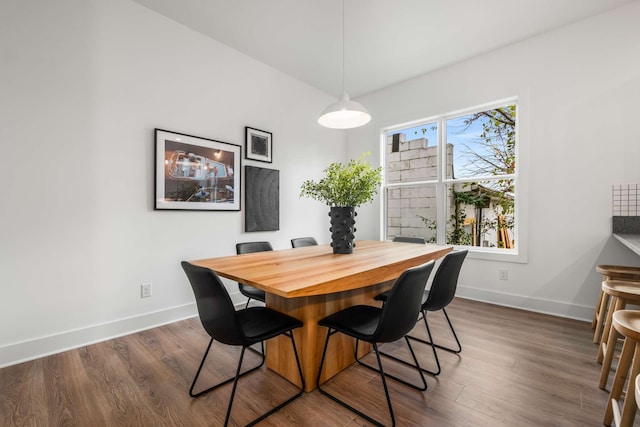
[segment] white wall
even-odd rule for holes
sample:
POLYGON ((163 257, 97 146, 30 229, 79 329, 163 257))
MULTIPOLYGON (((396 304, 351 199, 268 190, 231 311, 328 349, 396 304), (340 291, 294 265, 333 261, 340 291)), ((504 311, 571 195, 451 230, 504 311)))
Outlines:
POLYGON ((0 366, 196 314, 191 290, 178 261, 234 254, 236 241, 270 240, 276 249, 290 247, 289 238, 311 234, 324 244, 329 240, 327 209, 315 201, 297 198, 302 180, 318 177, 329 162, 346 159, 345 132, 322 129, 316 122, 317 115, 333 98, 127 0, 94 0, 32 1, 9 0, 0 2, 0 152, 2 176, 0 214, 0 366), (280 232, 244 233, 242 212, 153 211, 153 129, 157 127, 243 145, 245 125, 273 132, 273 164, 243 161, 248 164, 280 170, 280 232), (153 298, 140 300, 140 283, 153 283, 153 298))
MULTIPOLYGON (((192 294, 179 264, 180 260, 233 254, 235 241, 269 239, 277 249, 288 247, 291 236, 314 235, 322 244, 328 241, 326 210, 318 202, 297 198, 302 180, 317 177, 328 163, 371 151, 373 162, 379 161, 379 129, 389 125, 451 111, 514 95, 521 97, 522 163, 528 167, 522 192, 529 240, 527 264, 468 260, 461 276, 460 295, 578 318, 590 317, 600 281, 593 267, 599 263, 640 264, 640 259, 610 237, 610 192, 614 183, 640 182, 640 139, 635 125, 640 95, 640 57, 636 48, 640 35, 640 4, 634 4, 554 32, 455 65, 361 98, 375 119, 370 125, 348 132, 349 148, 344 148, 345 133, 319 128, 314 118, 333 98, 127 0, 65 0, 57 2, 8 0, 0 3, 0 155, 3 179, 0 214, 0 366, 196 314, 192 294), (158 127, 243 145, 245 125, 274 132, 274 164, 243 162, 281 170, 280 232, 243 233, 242 212, 153 212, 153 128, 158 127), (153 298, 139 299, 139 284, 153 282, 153 298), (497 270, 508 268, 510 281, 497 281, 497 270)), ((357 238, 379 238, 379 203, 359 209, 357 238)))
MULTIPOLYGON (((519 195, 524 202, 521 212, 528 235, 528 263, 522 264, 475 260, 467 260, 460 279, 459 295, 576 318, 590 319, 597 298, 601 279, 594 269, 600 263, 640 265, 640 258, 611 237, 611 185, 640 182, 640 134, 637 127, 640 93, 640 55, 637 47, 640 36, 640 3, 636 3, 405 82, 359 99, 372 113, 373 124, 349 132, 349 155, 354 156, 368 149, 379 159, 380 128, 458 110, 513 96, 519 96, 522 180, 519 195), (498 270, 504 268, 509 270, 509 281, 498 281, 498 270)), ((359 213, 358 231, 379 236, 380 208, 378 204, 359 213)))

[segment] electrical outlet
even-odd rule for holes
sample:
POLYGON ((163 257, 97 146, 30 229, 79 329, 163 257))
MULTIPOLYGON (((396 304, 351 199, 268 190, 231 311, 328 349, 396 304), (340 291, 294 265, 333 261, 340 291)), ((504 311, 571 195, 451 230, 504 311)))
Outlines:
POLYGON ((141 285, 141 298, 148 298, 152 296, 152 284, 150 283, 144 283, 142 284, 141 285))
POLYGON ((506 269, 500 269, 499 272, 499 279, 502 280, 508 280, 508 270, 506 269))

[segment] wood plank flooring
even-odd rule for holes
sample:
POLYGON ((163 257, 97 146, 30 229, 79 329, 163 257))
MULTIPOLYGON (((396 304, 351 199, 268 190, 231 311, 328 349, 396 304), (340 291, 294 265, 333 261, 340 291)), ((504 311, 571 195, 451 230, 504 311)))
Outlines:
MULTIPOLYGON (((442 375, 427 378, 429 389, 425 392, 415 391, 393 381, 388 381, 398 426, 600 426, 609 393, 598 388, 600 366, 595 361, 597 347, 592 342, 592 330, 589 323, 565 319, 456 298, 448 310, 464 349, 459 356, 441 351, 442 375)), ((189 398, 188 389, 208 341, 198 319, 194 318, 6 368, 0 370, 0 426, 222 426, 231 385, 195 399, 189 398)), ((259 424, 266 426, 363 426, 367 423, 314 390, 259 424)), ((230 425, 243 425, 292 393, 294 389, 288 382, 265 368, 240 379, 230 425)), ((344 397, 375 418, 388 422, 385 400, 378 375, 356 364, 326 384, 329 390, 344 397)), ((232 374, 238 355, 236 349, 214 344, 207 366, 201 377, 204 382, 211 382, 232 374)), ((434 336, 446 342, 445 322, 439 313, 428 315, 434 336)), ((435 368, 429 347, 415 345, 422 364, 431 369, 435 368)), ((387 371, 417 379, 415 374, 384 358, 387 371)), ((405 354, 400 341, 386 346, 387 351, 405 354)), ((249 351, 244 364, 254 363, 258 358, 249 351)), ((414 335, 425 335, 419 323, 414 335)))

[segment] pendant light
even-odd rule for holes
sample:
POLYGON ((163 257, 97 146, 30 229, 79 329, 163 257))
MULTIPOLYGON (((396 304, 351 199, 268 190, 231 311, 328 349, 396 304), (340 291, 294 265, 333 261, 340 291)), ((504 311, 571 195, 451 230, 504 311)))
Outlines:
POLYGON ((370 121, 371 117, 365 107, 359 103, 350 100, 349 96, 345 91, 345 9, 343 0, 342 3, 342 93, 338 101, 327 106, 318 119, 318 123, 325 127, 336 129, 347 129, 362 126, 370 121))

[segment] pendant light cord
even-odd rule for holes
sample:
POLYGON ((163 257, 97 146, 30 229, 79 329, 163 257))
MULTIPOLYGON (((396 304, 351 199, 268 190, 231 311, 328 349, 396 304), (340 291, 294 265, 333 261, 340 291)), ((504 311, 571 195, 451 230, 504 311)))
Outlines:
POLYGON ((345 93, 345 0, 342 0, 342 93, 345 93))
POLYGON ((371 117, 366 108, 356 101, 351 101, 345 90, 346 74, 346 28, 345 24, 346 20, 346 13, 345 0, 342 0, 342 92, 338 98, 337 102, 333 102, 327 106, 318 119, 318 123, 322 126, 334 129, 349 129, 361 126, 369 122, 371 117))

